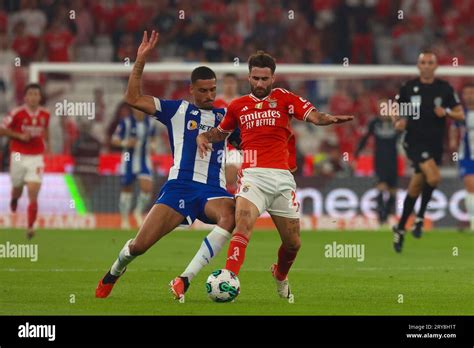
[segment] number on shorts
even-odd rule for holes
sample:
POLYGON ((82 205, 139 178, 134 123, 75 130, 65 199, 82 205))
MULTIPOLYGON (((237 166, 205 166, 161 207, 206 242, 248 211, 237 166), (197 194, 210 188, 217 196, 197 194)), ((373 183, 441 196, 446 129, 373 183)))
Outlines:
POLYGON ((291 191, 291 199, 289 203, 289 207, 292 208, 296 207, 296 212, 299 212, 300 203, 296 200, 296 195, 295 191, 291 191))

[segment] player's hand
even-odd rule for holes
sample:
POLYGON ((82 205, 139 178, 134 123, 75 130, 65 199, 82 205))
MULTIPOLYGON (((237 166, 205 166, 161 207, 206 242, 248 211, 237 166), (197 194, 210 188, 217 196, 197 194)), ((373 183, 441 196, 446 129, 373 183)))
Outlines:
POLYGON ((437 117, 441 118, 447 116, 447 112, 446 111, 443 107, 439 106, 436 106, 434 110, 435 113, 437 117))
POLYGON ((19 140, 23 142, 28 142, 31 138, 30 134, 28 133, 20 133, 18 137, 18 141, 19 140))
POLYGON ((143 36, 142 41, 138 49, 137 54, 137 58, 142 58, 146 59, 151 51, 155 48, 158 42, 159 34, 159 33, 154 30, 153 30, 151 34, 150 39, 148 39, 148 35, 146 30, 145 29, 143 36))
POLYGON ((395 130, 400 131, 404 131, 406 127, 406 120, 404 119, 399 119, 394 122, 394 126, 395 130))
POLYGON ((121 147, 127 149, 134 148, 137 142, 136 138, 131 138, 127 140, 123 140, 121 143, 121 147))
POLYGON ((201 159, 202 159, 206 156, 208 151, 212 151, 212 145, 208 140, 206 137, 201 134, 196 139, 198 150, 201 159))
POLYGON ((350 115, 331 115, 330 117, 330 121, 332 121, 332 123, 337 123, 337 124, 346 122, 350 121, 354 119, 354 116, 350 115))

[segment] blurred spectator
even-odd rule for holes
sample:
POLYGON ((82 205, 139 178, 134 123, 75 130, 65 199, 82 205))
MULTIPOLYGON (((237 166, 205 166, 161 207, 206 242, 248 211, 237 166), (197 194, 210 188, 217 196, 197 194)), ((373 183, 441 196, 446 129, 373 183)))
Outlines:
POLYGON ((135 42, 134 35, 132 34, 125 34, 121 36, 119 45, 117 51, 117 60, 121 62, 125 62, 127 58, 129 62, 134 62, 137 48, 135 42))
POLYGON ((85 2, 82 0, 75 0, 72 7, 75 12, 75 17, 74 21, 76 24, 77 29, 77 33, 75 39, 76 45, 85 45, 90 44, 94 34, 94 25, 93 18, 89 10, 85 6, 85 2))
POLYGON ((0 33, 6 33, 8 28, 8 17, 7 13, 4 9, 3 3, 4 2, 0 1, 0 33))
POLYGON ((47 18, 44 11, 38 8, 38 4, 37 0, 20 0, 20 10, 9 16, 9 23, 10 33, 18 21, 23 21, 26 25, 26 33, 33 36, 40 37, 43 33, 46 27, 47 23, 47 18))
POLYGON ((115 5, 115 0, 102 0, 93 3, 90 8, 94 17, 94 22, 96 26, 96 30, 97 34, 104 34, 111 35, 114 33, 116 25, 116 20, 119 15, 119 11, 115 5))
POLYGON ((409 17, 405 24, 404 24, 400 34, 396 40, 395 54, 398 59, 404 64, 416 64, 418 57, 419 53, 427 44, 421 30, 420 24, 416 17, 409 17))
MULTIPOLYGON (((440 65, 463 65, 474 64, 474 35, 472 29, 474 14, 474 0, 306 0, 243 0, 239 1, 209 0, 180 1, 176 0, 67 0, 0 1, 0 110, 17 95, 17 102, 22 103, 22 89, 28 79, 26 65, 35 59, 55 62, 129 60, 132 65, 144 29, 157 29, 160 34, 160 41, 149 61, 162 61, 201 62, 233 62, 237 56, 244 65, 249 55, 261 48, 276 57, 277 63, 342 64, 347 57, 350 64, 414 64, 421 49, 428 45, 436 52, 440 65), (12 69, 15 56, 21 58, 21 66, 12 69), (71 10, 75 10, 75 17, 71 18, 71 10)), ((375 101, 378 96, 393 96, 397 91, 402 78, 337 80, 331 78, 278 76, 276 85, 289 89, 317 104, 318 108, 337 114, 352 114, 356 116, 354 122, 338 127, 315 128, 303 123, 294 126, 298 136, 298 149, 307 159, 317 155, 322 165, 317 170, 326 173, 338 172, 335 152, 352 152, 351 147, 371 115, 378 113, 375 101)), ((101 85, 96 81, 80 89, 76 81, 84 76, 68 74, 69 81, 57 81, 52 74, 46 74, 40 78, 54 80, 48 87, 65 94, 72 92, 79 98, 88 98, 93 90, 96 106, 96 126, 89 129, 99 141, 108 139, 116 126, 117 119, 130 113, 128 106, 120 104, 115 115, 108 115, 106 109, 114 108, 121 98, 126 81, 126 76, 114 77, 114 82, 101 85), (110 124, 106 131, 102 125, 110 124)), ((146 73, 143 82, 143 90, 148 94, 170 99, 190 99, 188 77, 180 73, 146 73)), ((60 128, 72 142, 79 136, 78 125, 72 121, 60 128)), ((449 80, 458 89, 464 82, 464 77, 449 80)), ((73 146, 65 143, 65 151, 73 146)), ((161 132, 164 141, 167 132, 161 132)), ((246 86, 242 92, 249 93, 246 86)))
POLYGON ((349 27, 352 33, 352 49, 351 62, 357 64, 369 64, 373 63, 373 37, 371 31, 371 20, 373 17, 376 1, 356 1, 350 0, 345 2, 349 8, 348 10, 349 14, 349 27))
POLYGON ((40 56, 45 56, 49 62, 68 62, 73 60, 74 54, 73 52, 74 48, 74 37, 63 21, 56 17, 43 37, 40 44, 40 56))
POLYGON ((13 29, 14 38, 13 42, 12 47, 15 52, 21 60, 21 65, 28 65, 32 61, 37 58, 38 49, 39 45, 39 40, 38 38, 27 33, 25 23, 22 19, 21 21, 17 21, 13 29))
POLYGON ((10 109, 10 105, 13 101, 12 94, 13 88, 12 88, 14 65, 16 56, 14 51, 9 48, 9 43, 7 35, 3 32, 4 33, 0 33, 0 116, 2 116, 10 109))

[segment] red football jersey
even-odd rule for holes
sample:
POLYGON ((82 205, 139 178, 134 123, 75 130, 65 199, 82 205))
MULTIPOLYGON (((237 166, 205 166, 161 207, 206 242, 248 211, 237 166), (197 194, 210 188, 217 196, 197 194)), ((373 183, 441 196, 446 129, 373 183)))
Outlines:
POLYGON ((44 139, 45 133, 48 128, 50 114, 45 108, 39 107, 36 112, 30 114, 25 105, 23 105, 13 110, 4 118, 2 126, 18 133, 29 133, 31 137, 29 141, 25 142, 15 139, 11 139, 10 148, 11 152, 17 152, 29 155, 43 154, 45 149, 44 139))
POLYGON ((241 146, 244 151, 244 156, 242 169, 251 167, 255 162, 256 154, 256 167, 282 169, 290 170, 289 157, 289 148, 291 131, 290 124, 291 116, 304 121, 311 111, 317 110, 310 102, 282 88, 274 88, 267 97, 260 99, 251 94, 236 99, 229 106, 225 116, 217 129, 229 133, 239 126, 241 133, 242 142, 241 146), (249 158, 246 156, 253 156, 253 160, 249 158))
POLYGON ((64 30, 59 32, 48 32, 43 36, 43 40, 47 51, 48 61, 53 62, 69 62, 69 47, 74 43, 74 37, 68 30, 64 30))
POLYGON ((12 47, 17 54, 23 59, 29 61, 33 60, 38 49, 39 42, 37 38, 32 36, 28 36, 20 37, 15 38, 13 42, 12 47))

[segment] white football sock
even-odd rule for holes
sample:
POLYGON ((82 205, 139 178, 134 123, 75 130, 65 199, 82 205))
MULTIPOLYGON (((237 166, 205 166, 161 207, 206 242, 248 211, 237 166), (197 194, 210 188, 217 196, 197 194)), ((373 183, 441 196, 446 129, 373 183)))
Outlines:
POLYGON ((190 283, 194 276, 205 266, 211 262, 209 261, 219 253, 223 246, 231 237, 231 233, 220 227, 216 225, 212 231, 208 234, 202 243, 198 251, 183 273, 180 275, 183 277, 187 277, 190 283))
POLYGON ((139 196, 138 194, 135 210, 136 213, 143 214, 144 210, 150 199, 150 193, 147 193, 140 191, 139 196))
POLYGON ((111 268, 110 273, 115 276, 120 276, 123 272, 128 264, 137 256, 130 255, 129 245, 132 240, 133 239, 131 239, 126 242, 124 246, 120 252, 118 257, 116 261, 114 263, 111 268))
POLYGON ((130 192, 122 192, 120 193, 119 204, 119 209, 122 221, 123 222, 128 222, 132 199, 132 193, 130 192))
POLYGON ((474 230, 474 193, 470 193, 468 192, 466 196, 466 202, 465 200, 468 215, 470 223, 470 229, 473 230, 474 230))

